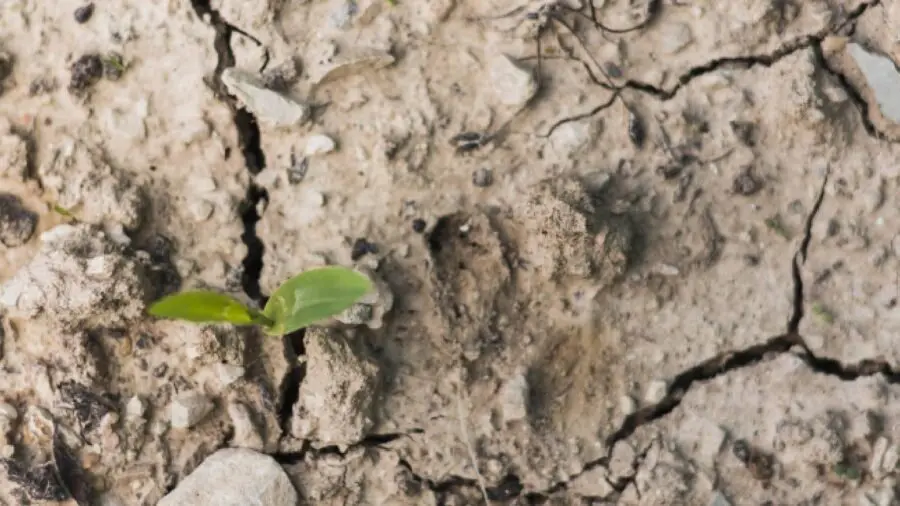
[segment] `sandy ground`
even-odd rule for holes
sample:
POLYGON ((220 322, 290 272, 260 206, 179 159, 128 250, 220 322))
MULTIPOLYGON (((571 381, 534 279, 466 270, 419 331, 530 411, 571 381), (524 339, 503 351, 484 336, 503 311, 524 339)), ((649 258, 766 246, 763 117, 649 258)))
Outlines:
POLYGON ((3 0, 0 4, 0 454, 0 504, 207 505, 177 498, 190 488, 228 490, 227 480, 207 481, 200 463, 251 461, 258 472, 286 478, 259 504, 374 505, 893 505, 900 459, 900 309, 900 132, 847 48, 854 44, 899 59, 900 4, 892 0, 607 0, 588 7, 575 0, 396 0, 216 0, 123 2, 3 0), (177 289, 206 286, 258 304, 286 277, 323 263, 357 266, 379 283, 377 298, 336 322, 279 340, 227 326, 197 327, 144 317, 147 303, 177 289))

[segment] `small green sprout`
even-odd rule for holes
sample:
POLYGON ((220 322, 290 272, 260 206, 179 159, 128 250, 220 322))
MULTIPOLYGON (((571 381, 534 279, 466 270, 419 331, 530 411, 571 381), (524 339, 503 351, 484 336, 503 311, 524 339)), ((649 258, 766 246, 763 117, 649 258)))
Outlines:
POLYGON ((834 323, 834 315, 830 309, 821 303, 817 302, 813 304, 812 309, 813 314, 814 314, 825 323, 830 325, 834 323))
POLYGON ((284 282, 272 295, 262 311, 250 308, 230 296, 210 291, 193 291, 174 294, 158 300, 148 310, 150 315, 163 318, 176 319, 197 323, 230 323, 236 325, 259 325, 268 335, 277 336, 288 334, 343 312, 372 290, 372 283, 364 274, 342 267, 330 266, 315 269, 302 273, 284 282))

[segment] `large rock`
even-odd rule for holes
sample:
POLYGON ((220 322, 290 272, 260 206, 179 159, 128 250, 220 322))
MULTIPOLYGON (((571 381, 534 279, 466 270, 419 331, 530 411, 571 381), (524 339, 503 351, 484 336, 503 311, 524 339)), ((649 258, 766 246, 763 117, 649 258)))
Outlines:
POLYGON ((272 457, 251 450, 238 448, 219 450, 208 458, 170 493, 161 500, 157 506, 296 506, 298 502, 298 495, 287 475, 272 457))

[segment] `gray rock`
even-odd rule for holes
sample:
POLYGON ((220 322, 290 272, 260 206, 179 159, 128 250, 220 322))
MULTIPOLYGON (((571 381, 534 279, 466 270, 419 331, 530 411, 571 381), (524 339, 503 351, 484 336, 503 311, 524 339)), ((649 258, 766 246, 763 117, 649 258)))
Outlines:
POLYGON ((178 396, 172 400, 170 407, 170 422, 173 428, 181 429, 185 429, 193 427, 205 418, 214 409, 214 404, 204 395, 197 393, 186 393, 178 396))
POLYGON ((305 123, 309 118, 310 110, 307 105, 299 102, 290 97, 266 87, 261 77, 231 66, 222 73, 222 81, 231 93, 237 97, 249 111, 253 113, 263 122, 278 127, 299 125, 305 123))
POLYGON ((894 122, 900 123, 900 94, 896 91, 900 89, 900 75, 894 62, 887 57, 869 52, 862 45, 855 43, 849 43, 847 47, 849 53, 856 62, 867 81, 869 86, 873 91, 881 111, 886 118, 894 122))
POLYGON ((299 500, 297 492, 287 475, 272 457, 247 449, 222 449, 210 456, 174 489, 159 502, 158 506, 297 506, 299 500))
POLYGON ((490 64, 490 77, 496 98, 504 105, 522 107, 535 95, 538 89, 538 83, 533 72, 521 65, 510 57, 504 54, 500 54, 493 58, 490 64))
POLYGON ((7 247, 17 247, 27 242, 33 235, 37 225, 38 216, 34 213, 25 208, 20 199, 12 194, 0 193, 0 243, 7 247))
POLYGON ((308 368, 306 378, 300 386, 299 399, 294 408, 290 431, 295 437, 312 440, 313 446, 319 447, 332 445, 345 446, 361 440, 374 423, 373 408, 379 388, 379 369, 376 363, 362 353, 354 339, 334 329, 309 328, 305 337, 308 368))

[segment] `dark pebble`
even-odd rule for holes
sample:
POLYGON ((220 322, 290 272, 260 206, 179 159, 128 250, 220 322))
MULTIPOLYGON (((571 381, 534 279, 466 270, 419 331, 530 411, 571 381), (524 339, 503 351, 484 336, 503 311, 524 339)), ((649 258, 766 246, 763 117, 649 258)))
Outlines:
POLYGON ((80 57, 71 67, 71 79, 69 89, 71 92, 78 93, 82 92, 97 82, 102 77, 104 70, 104 65, 100 56, 96 54, 87 54, 80 57))
POLYGON ((10 248, 19 246, 27 242, 33 235, 37 226, 38 218, 37 214, 25 208, 19 198, 11 194, 5 193, 0 193, 0 242, 5 246, 10 248))
POLYGON ((80 24, 86 23, 92 16, 94 11, 94 3, 90 3, 83 6, 77 8, 74 12, 74 17, 76 21, 80 24))
POLYGON ((606 62, 604 66, 607 74, 612 78, 617 79, 621 78, 624 74, 619 66, 612 62, 606 62))
POLYGON ((739 439, 734 442, 732 447, 732 451, 735 457, 742 462, 747 463, 750 459, 752 451, 749 444, 745 439, 739 439))
POLYGON ((425 231, 427 225, 426 221, 420 218, 412 220, 412 227, 413 231, 417 233, 421 233, 425 231))
POLYGON ((486 187, 490 186, 493 182, 493 175, 491 169, 483 168, 474 171, 472 178, 473 184, 478 187, 486 187))
POLYGON ((377 253, 378 249, 376 245, 363 238, 359 238, 354 241, 351 250, 351 258, 354 262, 366 254, 373 253, 377 253))

